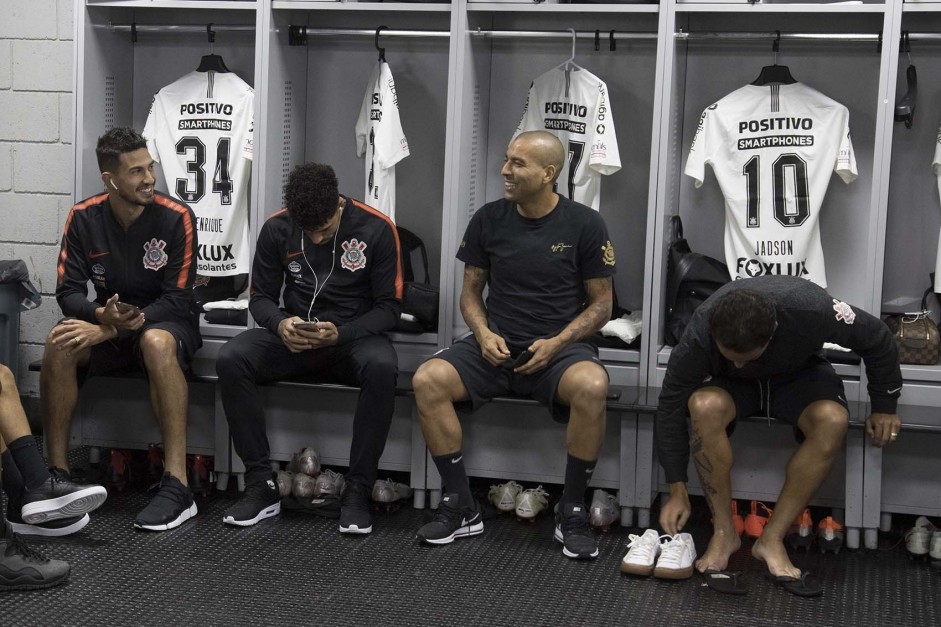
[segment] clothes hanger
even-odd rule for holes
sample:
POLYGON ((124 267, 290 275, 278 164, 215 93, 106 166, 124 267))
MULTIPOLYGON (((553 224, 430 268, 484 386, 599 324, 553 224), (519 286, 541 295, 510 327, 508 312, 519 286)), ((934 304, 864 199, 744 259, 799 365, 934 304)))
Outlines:
POLYGON ((912 129, 916 101, 917 89, 917 75, 915 67, 912 62, 910 52, 910 39, 908 31, 904 31, 902 35, 901 45, 902 49, 901 51, 906 53, 908 57, 909 65, 906 72, 907 86, 907 91, 898 101, 895 107, 895 121, 904 121, 906 128, 912 129))
POLYGON ((385 53, 385 48, 379 46, 379 39, 381 30, 387 28, 387 27, 383 25, 378 27, 377 28, 375 34, 375 48, 379 53, 378 62, 386 62, 385 53))
POLYGON ((772 46, 773 56, 773 64, 769 66, 764 66, 759 75, 751 84, 759 86, 763 86, 771 84, 792 84, 797 82, 790 73, 789 67, 777 64, 777 55, 779 50, 780 36, 780 31, 778 30, 772 46))
POLYGON ((215 38, 215 33, 212 29, 213 23, 209 23, 206 28, 210 47, 210 54, 202 57, 199 65, 196 70, 198 72, 207 72, 211 71, 219 73, 226 73, 230 72, 221 56, 213 54, 215 38))
POLYGON ((579 65, 574 62, 576 47, 576 40, 577 38, 575 28, 569 28, 568 30, 572 36, 572 41, 571 56, 565 61, 557 66, 557 69, 561 69, 564 71, 578 71, 582 69, 579 65))

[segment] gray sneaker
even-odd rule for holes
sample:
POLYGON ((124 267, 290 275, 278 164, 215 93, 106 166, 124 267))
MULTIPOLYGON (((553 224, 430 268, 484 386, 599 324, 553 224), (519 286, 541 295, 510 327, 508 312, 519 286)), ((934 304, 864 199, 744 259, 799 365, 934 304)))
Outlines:
POLYGON ((65 583, 69 578, 70 566, 66 561, 49 559, 38 552, 28 547, 22 539, 12 531, 10 525, 4 523, 0 535, 0 591, 39 589, 52 587, 65 583))

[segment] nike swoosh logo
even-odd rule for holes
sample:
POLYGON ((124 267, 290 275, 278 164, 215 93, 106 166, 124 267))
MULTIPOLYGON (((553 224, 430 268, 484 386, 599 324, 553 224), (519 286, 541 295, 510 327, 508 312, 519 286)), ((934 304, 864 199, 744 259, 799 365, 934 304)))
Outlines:
POLYGON ((111 254, 107 251, 103 252, 91 253, 87 256, 91 259, 95 259, 104 256, 111 254))
POLYGON ((902 389, 901 385, 900 387, 891 390, 887 390, 887 393, 892 394, 898 392, 902 390, 902 389))
POLYGON ((303 251, 298 251, 296 252, 288 252, 286 255, 286 259, 290 259, 294 257, 299 256, 303 254, 303 251))
POLYGON ((463 456, 462 456, 455 459, 452 459, 451 462, 453 464, 459 463, 463 458, 463 456))

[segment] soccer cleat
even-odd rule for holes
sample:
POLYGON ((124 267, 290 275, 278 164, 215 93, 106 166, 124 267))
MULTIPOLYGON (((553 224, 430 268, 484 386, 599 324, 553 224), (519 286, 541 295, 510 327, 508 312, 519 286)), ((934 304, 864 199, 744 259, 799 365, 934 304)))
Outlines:
POLYGON ((515 512, 518 518, 534 522, 537 516, 548 507, 548 500, 549 494, 540 486, 524 490, 517 495, 515 503, 515 512))
POLYGON ((104 480, 108 488, 119 491, 123 491, 130 481, 131 470, 131 456, 129 451, 124 449, 111 449, 110 452, 108 465, 105 471, 105 476, 104 480))
POLYGON ((313 496, 318 497, 334 496, 339 497, 343 490, 345 480, 343 475, 335 471, 327 469, 321 472, 316 479, 313 491, 313 496))
POLYGON ((754 538, 760 537, 766 524, 772 514, 772 510, 763 503, 752 500, 750 506, 750 512, 746 517, 744 523, 744 531, 745 535, 754 538), (766 515, 759 514, 757 510, 759 506, 763 509, 766 515))
POLYGON ((941 531, 936 531, 932 533, 931 538, 929 551, 929 555, 932 560, 941 560, 941 531))
POLYGON ((905 533, 904 538, 906 542, 906 547, 909 553, 914 557, 920 557, 928 554, 930 550, 930 546, 933 533, 939 531, 926 516, 919 516, 915 521, 914 526, 905 533))
POLYGON ((385 507, 387 511, 399 508, 400 502, 410 497, 412 493, 411 487, 407 484, 395 482, 391 479, 378 480, 374 483, 371 495, 373 502, 385 507))
POLYGON ((315 495, 316 479, 302 472, 297 472, 293 475, 292 484, 292 494, 298 499, 309 499, 315 495))
POLYGON ((593 493, 591 504, 589 510, 589 521, 592 528, 601 530, 606 532, 618 519, 619 515, 619 507, 616 496, 600 489, 596 489, 593 493))
POLYGON ((316 450, 312 447, 306 447, 300 451, 296 460, 296 471, 315 478, 321 471, 320 457, 316 450))
POLYGON ((844 536, 844 530, 843 525, 834 520, 832 516, 828 516, 818 523, 817 539, 818 545, 822 553, 829 551, 838 554, 843 544, 844 536))
POLYGON ((803 512, 794 522, 791 526, 785 539, 791 548, 795 550, 801 549, 808 550, 813 542, 814 536, 813 532, 814 526, 809 509, 805 509, 803 512))
POLYGON ((277 484, 279 492, 279 496, 283 498, 292 494, 293 478, 293 474, 286 471, 277 471, 277 484))
POLYGON ((339 529, 340 533, 355 534, 369 534, 372 530, 369 497, 370 492, 369 488, 354 481, 345 480, 343 490, 340 499, 340 508, 339 529))
POLYGON ((72 482, 68 472, 59 468, 52 468, 50 472, 50 477, 37 488, 24 488, 21 499, 21 514, 23 522, 30 524, 36 524, 64 518, 79 518, 99 507, 107 497, 107 492, 104 487, 97 485, 82 486, 72 482))
POLYGON ((272 478, 265 481, 254 482, 247 485, 244 494, 235 505, 226 510, 223 517, 223 523, 238 526, 251 526, 263 520, 280 514, 281 508, 278 486, 272 478))
POLYGON ((156 531, 163 531, 172 529, 177 527, 196 515, 197 509, 191 490, 169 472, 165 472, 161 480, 157 493, 151 501, 138 515, 134 523, 134 528, 156 531))
POLYGON ((10 525, 3 523, 0 529, 0 592, 5 591, 49 588, 66 582, 69 576, 70 568, 66 561, 49 559, 28 546, 12 529, 10 525))
POLYGON ((583 504, 569 502, 560 507, 556 514, 556 525, 553 538, 563 544, 563 554, 569 558, 578 559, 588 559, 597 557, 599 552, 588 522, 588 515, 583 504))
MULTIPOLYGON (((640 576, 648 576, 653 574, 656 563, 661 551, 660 536, 654 529, 648 529, 640 536, 633 534, 629 535, 628 551, 622 559, 620 569, 622 573, 640 576)), ((662 536, 666 539, 671 536, 662 536)))
POLYGON ((693 539, 689 533, 678 533, 661 544, 660 554, 653 572, 654 577, 668 579, 686 579, 692 576, 694 562, 697 555, 693 539))
POLYGON ((459 498, 457 494, 445 494, 442 499, 431 522, 424 525, 417 531, 417 537, 424 542, 435 545, 448 544, 459 538, 482 534, 484 527, 477 502, 471 507, 462 507, 458 505, 459 498))
POLYGON ((187 476, 189 486, 192 492, 201 494, 206 497, 212 491, 213 485, 213 479, 214 461, 213 457, 197 454, 187 456, 187 476))
POLYGON ((488 494, 488 498, 495 508, 501 512, 509 512, 514 510, 516 506, 516 499, 522 490, 522 486, 516 482, 512 480, 502 484, 492 485, 488 494))

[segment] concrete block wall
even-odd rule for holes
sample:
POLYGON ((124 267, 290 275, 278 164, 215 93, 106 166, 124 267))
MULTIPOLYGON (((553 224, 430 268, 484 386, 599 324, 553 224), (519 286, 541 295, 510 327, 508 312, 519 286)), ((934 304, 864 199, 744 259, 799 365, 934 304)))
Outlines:
POLYGON ((0 259, 23 259, 28 266, 32 282, 43 293, 43 304, 39 309, 24 313, 20 316, 18 385, 23 396, 37 396, 39 391, 38 375, 27 372, 26 365, 41 356, 44 339, 52 325, 61 315, 54 298, 56 257, 62 228, 73 201, 74 162, 72 144, 74 110, 72 94, 74 0, 3 0, 3 17, 0 21, 0 259))

